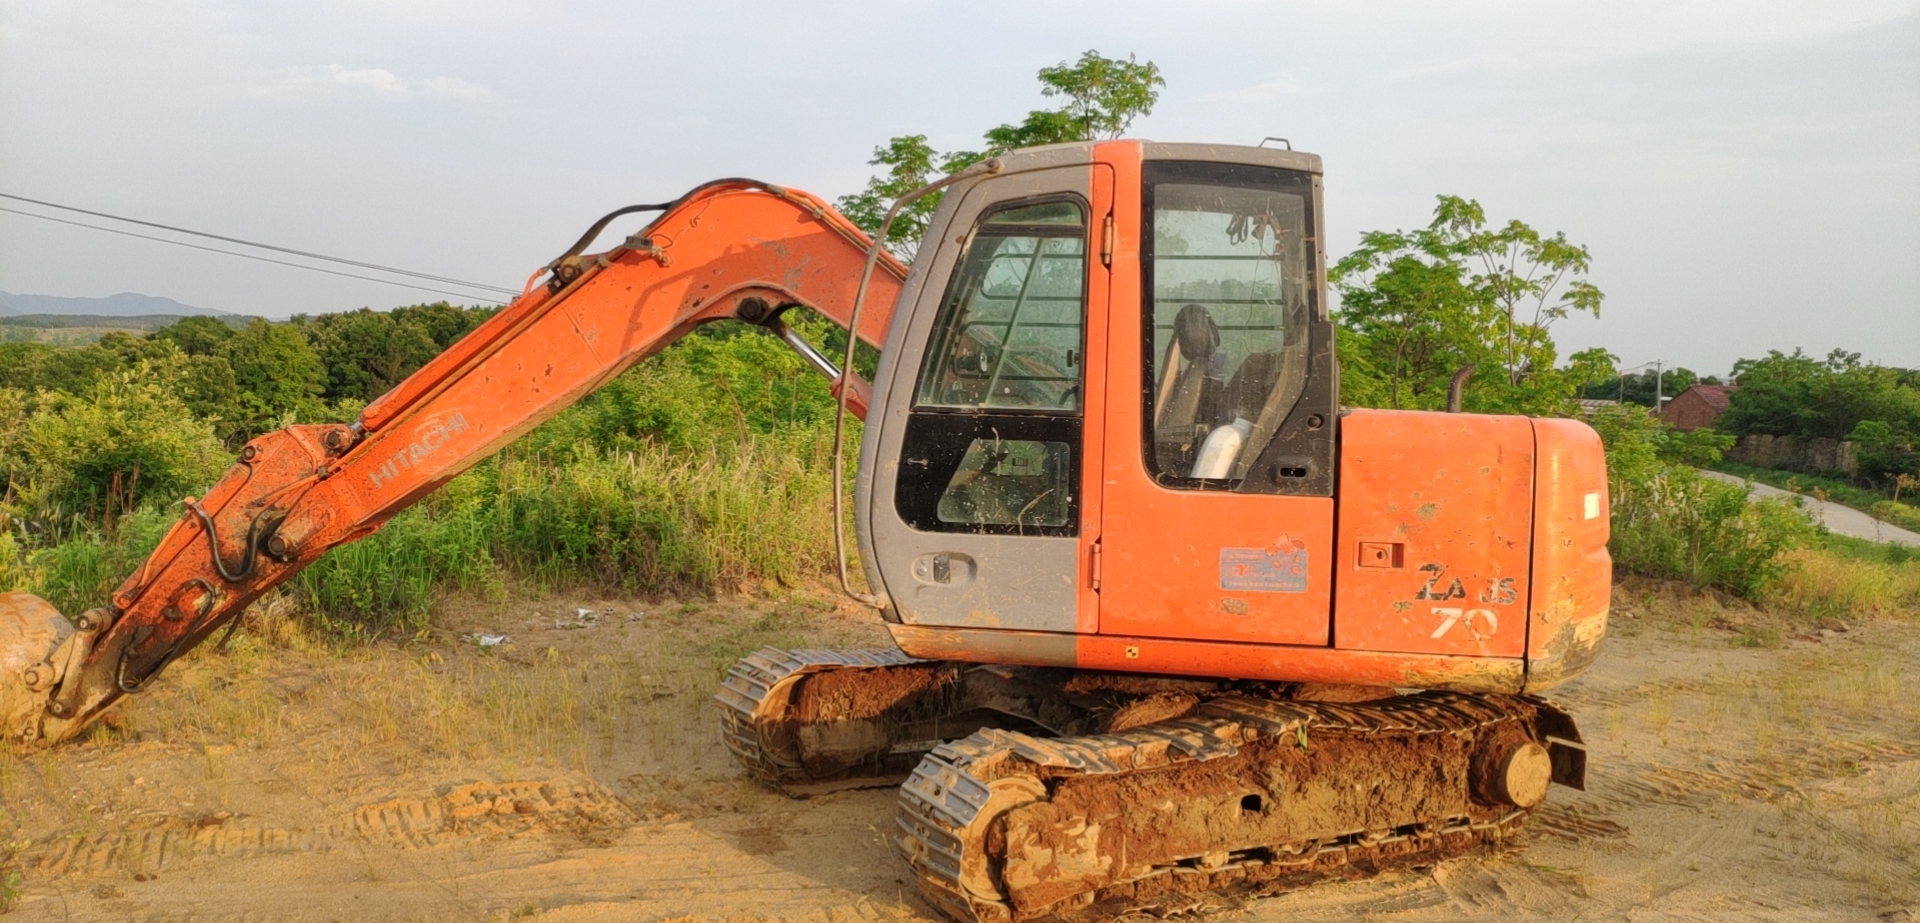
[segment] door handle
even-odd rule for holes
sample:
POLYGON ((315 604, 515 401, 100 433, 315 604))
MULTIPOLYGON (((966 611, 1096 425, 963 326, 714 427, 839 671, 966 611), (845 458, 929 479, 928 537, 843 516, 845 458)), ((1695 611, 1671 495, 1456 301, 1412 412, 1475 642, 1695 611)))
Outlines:
POLYGON ((915 580, 921 584, 937 586, 957 586, 971 583, 977 574, 977 565, 971 556, 957 552, 936 552, 918 556, 912 563, 912 574, 915 580))

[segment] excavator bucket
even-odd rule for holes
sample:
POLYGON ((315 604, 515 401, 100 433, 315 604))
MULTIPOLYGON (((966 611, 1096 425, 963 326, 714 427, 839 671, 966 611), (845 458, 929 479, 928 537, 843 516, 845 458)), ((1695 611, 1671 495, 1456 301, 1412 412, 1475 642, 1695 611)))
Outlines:
POLYGON ((0 736, 14 740, 39 717, 47 696, 47 688, 35 691, 28 675, 30 670, 44 663, 61 643, 75 631, 72 625, 51 605, 37 596, 23 592, 0 593, 0 736))

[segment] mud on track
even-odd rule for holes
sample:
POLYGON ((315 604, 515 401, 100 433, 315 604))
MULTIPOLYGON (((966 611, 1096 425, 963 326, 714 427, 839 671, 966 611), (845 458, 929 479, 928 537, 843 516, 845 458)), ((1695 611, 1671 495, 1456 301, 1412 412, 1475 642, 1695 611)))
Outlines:
MULTIPOLYGON (((681 605, 565 598, 451 606, 434 636, 406 645, 332 652, 268 615, 225 655, 198 652, 125 710, 120 729, 53 753, 0 757, 0 885, 17 870, 19 901, 8 920, 538 920, 543 921, 932 920, 886 843, 894 812, 892 791, 845 792, 795 802, 743 782, 715 735, 711 688, 732 657, 761 644, 819 647, 884 644, 876 623, 826 605, 823 597, 681 605), (461 634, 505 631, 517 642, 504 653, 484 654, 461 634)), ((1588 793, 1555 788, 1518 851, 1245 902, 1194 901, 1195 918, 1227 920, 1920 920, 1920 624, 1869 623, 1768 649, 1736 648, 1690 605, 1620 597, 1613 632, 1592 672, 1554 695, 1579 719, 1592 747, 1588 793)))

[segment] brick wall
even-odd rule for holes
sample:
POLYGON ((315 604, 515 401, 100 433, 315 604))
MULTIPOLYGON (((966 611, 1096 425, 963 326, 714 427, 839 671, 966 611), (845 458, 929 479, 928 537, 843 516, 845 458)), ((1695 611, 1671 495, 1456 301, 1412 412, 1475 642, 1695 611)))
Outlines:
POLYGON ((1754 434, 1740 437, 1736 446, 1726 453, 1729 459, 1758 467, 1775 467, 1808 472, 1840 471, 1851 475, 1858 471, 1853 443, 1831 439, 1801 439, 1754 434))

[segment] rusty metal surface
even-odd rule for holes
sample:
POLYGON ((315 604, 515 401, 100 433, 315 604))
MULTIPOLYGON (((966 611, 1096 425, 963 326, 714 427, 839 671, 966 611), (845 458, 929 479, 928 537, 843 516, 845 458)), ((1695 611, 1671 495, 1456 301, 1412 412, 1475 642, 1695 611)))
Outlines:
MULTIPOLYGON (((921 662, 897 650, 807 650, 785 651, 768 647, 747 656, 731 667, 714 699, 722 706, 721 730, 724 743, 753 778, 793 794, 815 794, 820 781, 812 778, 792 743, 774 736, 776 712, 785 710, 791 688, 802 676, 827 670, 844 669, 860 670, 904 666, 921 662)), ((882 786, 891 783, 885 777, 851 780, 855 785, 882 786)))
POLYGON ((1563 713, 1531 697, 1426 693, 1364 703, 1283 702, 1237 695, 1213 699, 1183 718, 1114 734, 1047 740, 1001 730, 986 730, 931 752, 901 789, 896 846, 913 868, 923 894, 946 914, 961 921, 1014 921, 1068 915, 1109 902, 1150 909, 1156 896, 1234 889, 1282 890, 1334 876, 1459 855, 1510 839, 1529 812, 1514 804, 1490 804, 1475 781, 1475 757, 1533 743, 1560 749, 1546 732, 1573 733, 1563 713))

